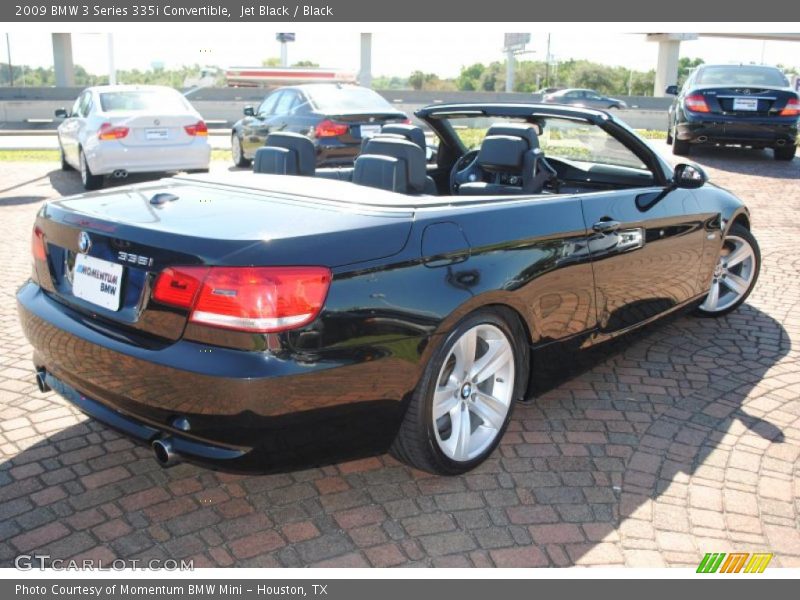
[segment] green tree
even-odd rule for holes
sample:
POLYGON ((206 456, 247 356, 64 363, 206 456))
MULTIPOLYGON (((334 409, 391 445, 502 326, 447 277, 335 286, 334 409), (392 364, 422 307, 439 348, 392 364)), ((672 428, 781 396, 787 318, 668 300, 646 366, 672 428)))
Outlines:
POLYGON ((705 62, 700 58, 696 58, 680 57, 678 63, 678 85, 682 85, 693 69, 705 62))

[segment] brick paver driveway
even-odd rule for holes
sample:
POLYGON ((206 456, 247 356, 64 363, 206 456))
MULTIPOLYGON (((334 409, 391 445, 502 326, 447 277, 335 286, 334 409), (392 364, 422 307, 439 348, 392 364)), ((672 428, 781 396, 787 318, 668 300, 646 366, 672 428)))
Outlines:
POLYGON ((772 565, 800 566, 800 257, 800 159, 776 164, 766 152, 728 151, 693 156, 708 168, 713 180, 743 197, 751 207, 764 258, 760 282, 747 305, 721 321, 680 317, 605 350, 581 373, 544 393, 531 406, 519 406, 501 448, 484 466, 464 477, 440 478, 410 470, 387 456, 267 477, 223 474, 185 464, 163 471, 146 450, 77 412, 55 395, 36 392, 28 347, 17 323, 13 293, 29 272, 29 231, 39 200, 77 191, 75 174, 64 175, 45 164, 0 163, 0 565, 8 566, 17 554, 38 552, 61 558, 193 558, 196 566, 405 565, 450 566, 675 565, 696 566, 705 552, 776 552, 772 565))

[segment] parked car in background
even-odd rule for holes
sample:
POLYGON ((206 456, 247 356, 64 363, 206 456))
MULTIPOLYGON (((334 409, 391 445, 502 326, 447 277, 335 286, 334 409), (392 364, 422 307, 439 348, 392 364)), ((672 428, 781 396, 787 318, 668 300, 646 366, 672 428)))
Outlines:
POLYGON ((601 109, 624 109, 628 106, 624 101, 602 95, 595 91, 590 89, 574 89, 568 88, 548 93, 543 96, 543 102, 548 103, 573 105, 601 109))
POLYGON ((800 102, 798 92, 793 90, 787 77, 778 68, 761 65, 702 65, 691 73, 682 87, 668 86, 665 93, 677 96, 669 110, 667 143, 672 145, 673 154, 683 156, 688 155, 693 145, 741 145, 758 149, 772 148, 776 160, 792 160, 796 154, 800 102))
POLYGON ((102 187, 106 174, 123 179, 130 173, 156 173, 174 171, 208 171, 211 155, 206 122, 185 97, 174 89, 162 86, 115 85, 91 87, 82 92, 70 110, 62 108, 55 111, 55 116, 64 119, 57 129, 62 169, 79 171, 84 188, 90 190, 102 187))
POLYGON ((258 107, 248 106, 244 108, 244 118, 233 125, 231 144, 233 161, 236 166, 245 167, 250 165, 257 149, 265 144, 268 134, 278 132, 291 132, 306 135, 314 142, 318 166, 351 165, 359 152, 363 139, 378 133, 384 124, 409 122, 407 115, 394 107, 379 94, 367 88, 344 84, 308 84, 279 88, 270 93, 258 107))

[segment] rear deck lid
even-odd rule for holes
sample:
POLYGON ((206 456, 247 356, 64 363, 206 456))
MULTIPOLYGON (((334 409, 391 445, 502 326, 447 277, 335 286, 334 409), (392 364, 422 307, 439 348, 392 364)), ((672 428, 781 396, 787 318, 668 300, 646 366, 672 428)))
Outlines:
MULTIPOLYGON (((47 258, 45 289, 78 311, 157 337, 175 340, 181 337, 188 315, 150 302, 154 277, 168 266, 189 265, 235 266, 272 266, 289 265, 334 267, 386 257, 401 251, 410 233, 412 212, 408 209, 384 209, 339 202, 336 194, 326 199, 286 193, 249 190, 197 180, 174 179, 90 193, 46 204, 36 221, 43 234, 47 258)), ((303 178, 291 178, 295 185, 302 185, 303 178)))

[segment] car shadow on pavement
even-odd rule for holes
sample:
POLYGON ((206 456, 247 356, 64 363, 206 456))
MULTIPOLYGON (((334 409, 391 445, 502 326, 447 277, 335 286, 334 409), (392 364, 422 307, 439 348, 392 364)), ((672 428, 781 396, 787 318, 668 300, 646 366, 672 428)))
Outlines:
MULTIPOLYGON (((800 157, 796 156, 792 161, 775 161, 770 150, 757 150, 748 148, 732 147, 693 147, 690 154, 687 158, 704 166, 739 174, 750 173, 763 177, 779 179, 800 179, 800 157)), ((676 161, 681 157, 671 157, 676 161)))
POLYGON ((782 500, 763 493, 766 460, 770 470, 792 469, 796 457, 787 451, 781 427, 798 409, 796 400, 782 392, 782 376, 790 368, 776 365, 790 350, 790 339, 780 322, 746 304, 723 319, 677 318, 582 357, 585 366, 526 405, 519 405, 499 449, 479 468, 461 477, 437 477, 411 469, 386 456, 269 475, 229 474, 183 463, 168 469, 159 468, 149 451, 95 421, 82 418, 55 397, 27 389, 4 407, 16 416, 3 433, 11 441, 25 437, 25 426, 38 433, 27 448, 0 464, 0 566, 8 566, 19 553, 49 554, 53 558, 193 559, 197 566, 567 566, 571 565, 696 566, 704 553, 735 550, 777 552, 782 542, 758 516, 784 509, 791 496, 782 500))

